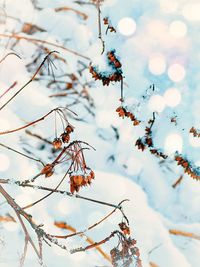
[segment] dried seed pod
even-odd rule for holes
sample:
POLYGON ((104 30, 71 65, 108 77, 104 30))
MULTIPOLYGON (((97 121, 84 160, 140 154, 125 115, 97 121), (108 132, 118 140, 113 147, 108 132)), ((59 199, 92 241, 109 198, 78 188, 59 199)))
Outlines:
POLYGON ((75 130, 74 129, 71 125, 67 125, 67 127, 65 129, 66 133, 70 134, 71 133, 75 130))
POLYGON ((113 50, 108 52, 107 53, 107 57, 108 63, 111 67, 112 68, 112 72, 111 73, 107 72, 100 72, 96 66, 92 66, 90 63, 89 70, 95 80, 101 80, 103 84, 104 85, 108 86, 109 85, 111 81, 118 82, 122 80, 123 78, 122 73, 123 73, 121 68, 122 66, 122 65, 115 55, 115 51, 113 50))
POLYGON ((70 140, 70 136, 67 132, 63 132, 65 133, 61 134, 61 138, 63 142, 64 143, 68 143, 70 140))
POLYGON ((86 186, 91 184, 91 180, 94 179, 95 176, 93 171, 91 170, 89 174, 87 176, 86 174, 80 175, 71 175, 70 178, 70 189, 71 193, 77 192, 79 191, 81 187, 86 186))
POLYGON ((119 117, 120 117, 124 118, 126 114, 126 110, 122 107, 118 107, 116 110, 117 114, 118 112, 119 117))
POLYGON ((120 230, 126 235, 130 235, 130 229, 125 222, 120 222, 122 223, 119 223, 120 230))
POLYGON ((91 169, 90 174, 91 179, 94 179, 95 177, 95 175, 94 170, 93 172, 91 169))
POLYGON ((195 165, 192 161, 190 161, 186 158, 182 157, 182 155, 177 152, 175 156, 175 161, 177 161, 177 165, 179 165, 183 167, 184 168, 184 172, 186 173, 194 179, 199 180, 200 180, 200 167, 196 166, 195 165))
POLYGON ((49 177, 53 175, 54 171, 53 170, 53 165, 51 164, 47 164, 47 166, 46 164, 42 170, 41 169, 41 174, 44 174, 46 176, 44 177, 49 177))
POLYGON ((62 146, 62 142, 60 138, 55 138, 53 142, 52 143, 55 149, 60 149, 62 146))
POLYGON ((81 175, 77 175, 73 177, 73 180, 76 186, 81 186, 83 181, 83 176, 81 175))
POLYGON ((73 83, 69 82, 67 83, 66 84, 66 89, 68 89, 68 90, 73 88, 73 83))
POLYGON ((140 149, 143 151, 144 151, 146 147, 141 138, 140 138, 136 140, 135 146, 139 147, 137 148, 140 149))
POLYGON ((192 133, 194 137, 200 137, 200 131, 196 129, 193 127, 190 129, 190 133, 192 133))
POLYGON ((130 119, 133 123, 134 126, 136 126, 140 124, 140 121, 137 119, 136 119, 135 115, 128 111, 127 111, 125 107, 120 106, 120 107, 117 108, 116 111, 118 113, 119 117, 123 117, 122 118, 126 117, 130 118, 130 119))
POLYGON ((109 24, 108 17, 104 17, 103 20, 104 24, 107 25, 109 24))

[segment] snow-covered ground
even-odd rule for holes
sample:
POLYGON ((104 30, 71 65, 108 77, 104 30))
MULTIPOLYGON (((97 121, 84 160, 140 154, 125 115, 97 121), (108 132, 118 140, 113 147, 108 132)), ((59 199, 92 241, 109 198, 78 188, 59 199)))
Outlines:
MULTIPOLYGON (((133 127, 128 119, 120 119, 115 111, 119 105, 120 85, 116 83, 104 87, 99 80, 94 83, 87 68, 83 70, 82 75, 77 71, 78 66, 88 65, 90 61, 99 65, 103 71, 106 67, 101 42, 98 38, 97 8, 90 4, 78 4, 71 0, 40 0, 36 1, 24 0, 1 0, 0 4, 0 53, 1 57, 14 50, 22 59, 10 55, 0 64, 0 95, 17 80, 17 86, 0 99, 1 105, 29 79, 45 55, 43 50, 35 66, 26 67, 35 57, 39 50, 34 43, 21 39, 17 44, 13 45, 15 41, 1 35, 13 33, 59 44, 90 58, 90 60, 75 55, 61 48, 47 45, 50 50, 57 50, 67 63, 54 61, 57 68, 54 76, 69 73, 75 73, 83 83, 92 83, 88 91, 94 102, 94 108, 89 107, 96 116, 91 115, 84 106, 88 101, 70 107, 83 121, 69 119, 75 127, 73 139, 82 140, 95 147, 96 151, 86 151, 87 164, 94 170, 96 176, 91 186, 80 191, 81 195, 116 204, 123 199, 130 199, 123 206, 130 222, 133 237, 137 240, 137 245, 140 250, 143 266, 150 266, 150 261, 161 267, 198 267, 200 260, 200 240, 170 234, 169 229, 175 229, 200 236, 200 216, 199 212, 200 194, 200 183, 185 174, 179 186, 171 187, 184 171, 173 162, 173 153, 177 150, 190 158, 198 165, 200 161, 199 154, 200 141, 189 133, 191 126, 199 128, 199 66, 200 60, 198 35, 200 20, 199 16, 200 4, 196 1, 178 0, 174 1, 158 0, 141 1, 137 0, 105 0, 101 7, 102 17, 108 17, 118 32, 105 34, 106 26, 102 24, 102 37, 105 42, 106 52, 114 48, 122 64, 124 79, 125 104, 142 120, 141 126, 133 127), (163 148, 170 156, 164 163, 147 151, 142 152, 134 145, 139 136, 144 136, 144 127, 152 116, 152 111, 156 111, 156 121, 153 127, 154 142, 158 148, 163 148), (29 35, 20 32, 24 22, 36 25, 44 30, 29 35), (56 12, 55 8, 66 6, 74 10, 56 12), (149 88, 152 83, 156 89, 151 95, 149 88), (87 19, 83 16, 73 11, 78 10, 86 15, 87 19), (175 116, 177 123, 170 122, 175 116), (36 9, 32 2, 36 2, 36 9)), ((38 223, 43 223, 46 230, 58 234, 64 233, 53 225, 54 221, 65 221, 77 229, 84 229, 107 214, 111 208, 55 194, 48 199, 29 210, 38 223)), ((0 112, 0 131, 16 128, 42 116, 55 107, 71 104, 72 98, 54 98, 48 96, 59 91, 55 88, 47 88, 45 80, 39 82, 35 80, 0 112)), ((44 264, 49 267, 80 267, 111 266, 96 250, 71 255, 67 252, 55 247, 50 248, 44 244, 44 264)), ((13 222, 0 224, 0 239, 3 243, 0 252, 0 267, 17 267, 23 250, 24 236, 20 226, 13 222)), ((23 180, 31 177, 40 170, 37 164, 0 146, 0 178, 8 178, 23 180)), ((22 151, 31 151, 36 157, 43 158, 45 162, 51 161, 52 157, 49 147, 39 151, 40 142, 21 131, 14 134, 0 135, 0 142, 22 151)), ((86 234, 94 240, 100 240, 117 228, 122 216, 116 212, 109 219, 86 234)), ((42 191, 9 186, 5 186, 19 204, 23 206, 32 202, 43 196, 42 191)), ((50 118, 29 129, 52 141, 54 137, 53 118, 50 118)), ((38 184, 55 187, 62 175, 61 169, 56 175, 48 179, 39 178, 38 184)), ((24 266, 39 266, 35 255, 30 247, 24 266)), ((81 237, 65 243, 70 249, 81 246, 86 243, 81 237)), ((4 215, 8 212, 15 216, 6 203, 0 205, 0 215, 4 215)), ((107 243, 101 248, 108 253, 112 246, 107 243)), ((60 187, 64 190, 69 190, 69 186, 67 182, 60 187)), ((0 198, 1 204, 5 200, 0 198)))

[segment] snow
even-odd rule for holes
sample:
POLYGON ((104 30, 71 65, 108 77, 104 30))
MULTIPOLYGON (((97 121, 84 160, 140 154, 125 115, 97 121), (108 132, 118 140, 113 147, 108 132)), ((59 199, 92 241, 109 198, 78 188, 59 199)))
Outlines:
MULTIPOLYGON (((106 27, 102 24, 102 31, 107 50, 115 49, 123 68, 125 104, 142 121, 140 126, 133 127, 131 121, 119 118, 115 110, 120 104, 120 84, 113 84, 103 87, 101 82, 93 81, 87 68, 80 76, 76 68, 81 61, 88 66, 89 61, 61 49, 55 48, 68 64, 54 61, 56 67, 55 74, 75 73, 83 85, 88 82, 92 84, 89 93, 94 101, 93 116, 89 114, 82 103, 70 107, 83 121, 74 120, 69 116, 69 120, 75 128, 72 139, 82 140, 95 147, 96 151, 85 151, 88 164, 95 172, 95 178, 90 187, 81 190, 80 195, 116 204, 123 199, 130 199, 122 205, 129 219, 133 237, 137 240, 137 245, 140 250, 143 267, 149 267, 151 261, 161 267, 199 267, 200 257, 200 240, 170 234, 168 229, 175 229, 200 235, 200 217, 199 213, 200 183, 185 175, 180 184, 175 188, 171 187, 184 171, 173 162, 173 153, 178 150, 189 158, 199 166, 199 151, 200 141, 188 131, 193 126, 199 128, 199 40, 198 35, 199 27, 199 3, 188 4, 181 0, 177 1, 153 0, 148 1, 130 0, 105 0, 102 6, 102 16, 108 16, 118 33, 104 34, 106 27), (163 148, 171 155, 164 163, 146 151, 139 151, 134 145, 136 140, 144 135, 144 130, 153 111, 156 111, 156 121, 152 128, 154 141, 157 148, 163 148), (177 116, 177 123, 171 123, 171 118, 177 116), (155 92, 149 87, 155 83, 155 92)), ((63 45, 88 57, 94 65, 98 65, 99 70, 109 71, 105 55, 101 56, 102 44, 98 38, 97 9, 91 5, 78 5, 73 1, 55 0, 57 1, 43 0, 36 1, 40 9, 36 10, 30 0, 22 1, 0 0, 0 15, 4 13, 0 21, 0 33, 9 33, 13 31, 23 36, 29 36, 21 32, 21 22, 29 22, 43 28, 46 32, 36 32, 32 37, 63 45), (84 13, 89 17, 85 20, 72 11, 55 12, 54 8, 68 6, 84 13), (20 21, 10 18, 10 16, 18 17, 20 21)), ((54 221, 65 221, 78 230, 83 230, 110 212, 112 208, 59 194, 54 194, 29 210, 38 224, 44 224, 44 229, 53 234, 63 234, 67 233, 54 226, 54 221)), ((56 106, 65 106, 73 102, 73 98, 54 98, 48 96, 57 92, 57 88, 47 88, 45 80, 39 82, 35 80, 31 83, 11 102, 0 113, 0 132, 19 127, 44 115, 56 106)), ((29 179, 41 170, 40 165, 0 146, 0 178, 11 178, 10 185, 3 185, 18 203, 25 206, 45 195, 40 189, 22 188, 14 185, 14 180, 29 179)), ((0 96, 15 80, 18 84, 0 100, 0 106, 24 84, 28 81, 43 59, 45 54, 43 50, 38 62, 27 71, 27 65, 35 58, 37 52, 35 44, 21 39, 13 49, 21 56, 21 60, 13 55, 6 58, 0 65, 0 96)), ((79 267, 111 266, 96 250, 76 254, 72 254, 53 245, 51 249, 44 244, 44 266, 79 267)), ((0 223, 0 267, 17 267, 23 250, 24 235, 19 225, 13 222, 0 223)), ((54 158, 48 145, 40 150, 42 142, 30 137, 23 130, 14 134, 0 135, 0 143, 42 159, 47 164, 54 158)), ((122 215, 117 211, 106 221, 85 234, 95 240, 101 240, 117 229, 122 215)), ((28 129, 50 140, 54 139, 54 116, 50 115, 47 119, 28 129)), ((66 170, 66 165, 56 169, 55 175, 47 179, 38 177, 36 184, 54 188, 60 180, 66 170)), ((11 45, 15 41, 0 37, 0 58, 12 51, 11 45)), ((61 242, 70 250, 86 244, 85 238, 78 237, 61 242)), ((30 245, 24 267, 39 266, 37 258, 30 245)), ((6 203, 0 206, 0 215, 10 214, 16 216, 6 203)), ((108 254, 113 242, 101 246, 108 254)), ((61 190, 69 190, 69 184, 67 180, 61 185, 61 190)), ((47 46, 51 50, 55 47, 47 46)), ((0 204, 5 200, 1 198, 0 204)), ((68 82, 70 77, 65 77, 68 82)))

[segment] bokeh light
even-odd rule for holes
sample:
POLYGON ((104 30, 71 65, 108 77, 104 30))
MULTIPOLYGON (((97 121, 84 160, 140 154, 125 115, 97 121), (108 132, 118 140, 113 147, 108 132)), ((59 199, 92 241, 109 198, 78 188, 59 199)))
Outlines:
POLYGON ((171 107, 174 107, 180 104, 181 100, 181 96, 180 91, 175 88, 171 88, 167 90, 166 89, 166 93, 165 91, 163 98, 164 97, 166 104, 167 105, 171 107))
POLYGON ((200 147, 200 139, 198 137, 194 137, 191 133, 189 136, 189 142, 192 147, 200 147))
POLYGON ((166 137, 165 142, 164 149, 165 147, 165 152, 169 154, 171 154, 177 151, 180 152, 182 151, 183 141, 183 140, 180 134, 175 133, 171 133, 173 134, 170 134, 166 137))
POLYGON ((160 95, 153 95, 150 99, 148 104, 148 108, 153 112, 159 112, 159 113, 163 111, 165 107, 165 102, 164 98, 160 95))
POLYGON ((167 1, 165 0, 161 0, 160 3, 161 8, 163 12, 168 13, 172 13, 176 11, 177 11, 178 5, 178 3, 176 1, 172 0, 167 1))
POLYGON ((134 34, 136 30, 136 24, 134 20, 135 19, 133 19, 129 17, 125 17, 121 19, 118 24, 118 30, 121 34, 126 36, 130 36, 134 34))
POLYGON ((191 21, 199 21, 200 19, 200 3, 188 3, 190 4, 186 4, 183 8, 182 11, 182 15, 187 19, 191 21))
POLYGON ((164 56, 160 54, 157 54, 155 55, 151 57, 150 57, 148 65, 149 69, 150 72, 155 75, 160 75, 164 73, 166 69, 166 62, 164 56))
POLYGON ((175 63, 171 65, 168 70, 168 75, 170 79, 174 82, 179 82, 183 80, 185 76, 185 69, 183 65, 176 63, 175 63))
POLYGON ((172 36, 176 38, 180 38, 184 37, 187 33, 187 25, 183 22, 179 20, 175 20, 177 21, 173 21, 169 26, 169 31, 172 36))

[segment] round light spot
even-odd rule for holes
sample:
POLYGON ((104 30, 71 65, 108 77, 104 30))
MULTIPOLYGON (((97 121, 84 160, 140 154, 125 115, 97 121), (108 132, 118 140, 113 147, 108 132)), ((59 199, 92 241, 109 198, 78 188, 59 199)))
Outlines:
POLYGON ((152 111, 155 112, 159 112, 159 113, 163 111, 165 107, 165 101, 163 97, 159 95, 153 95, 150 99, 148 104, 148 108, 152 111))
POLYGON ((169 68, 168 71, 168 75, 171 80, 175 82, 179 82, 184 79, 185 75, 185 69, 181 64, 175 63, 176 64, 172 64, 169 68))
POLYGON ((191 146, 196 147, 200 147, 200 139, 198 137, 194 137, 191 133, 189 136, 189 144, 190 142, 191 146))
POLYGON ((177 151, 180 152, 182 151, 183 142, 182 137, 178 134, 172 133, 174 134, 170 134, 166 137, 165 142, 165 152, 169 154, 171 154, 177 151))
POLYGON ((134 20, 131 18, 129 17, 125 17, 121 19, 118 24, 118 30, 121 34, 126 36, 130 36, 134 34, 136 30, 136 24, 134 20))
POLYGON ((166 69, 166 64, 164 56, 160 55, 162 54, 156 54, 158 55, 152 56, 149 60, 148 67, 150 72, 155 75, 160 75, 164 73, 166 69))
POLYGON ((5 171, 9 168, 10 164, 10 160, 8 156, 4 154, 0 154, 0 171, 4 172, 5 171))
POLYGON ((150 38, 156 38, 160 39, 158 40, 163 39, 163 33, 164 35, 167 29, 167 25, 164 21, 156 19, 152 19, 147 25, 148 34, 152 37, 150 38))
POLYGON ((180 90, 178 90, 174 88, 171 88, 165 91, 167 92, 164 93, 164 97, 166 104, 167 105, 171 107, 174 107, 178 105, 181 101, 181 95, 179 91, 180 90))
POLYGON ((190 4, 187 4, 183 7, 182 11, 182 15, 187 19, 191 21, 199 21, 200 19, 200 15, 199 17, 200 11, 200 4, 198 3, 194 3, 190 4))
POLYGON ((170 24, 169 29, 170 34, 176 38, 180 38, 185 36, 187 32, 187 27, 185 23, 181 21, 177 21, 179 20, 175 21, 174 21, 170 24))
POLYGON ((176 1, 172 0, 166 1, 167 0, 162 0, 161 2, 160 0, 160 5, 163 12, 168 13, 172 13, 176 11, 178 7, 178 5, 176 1))

